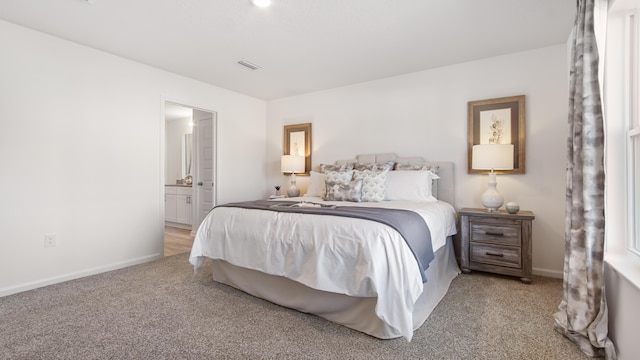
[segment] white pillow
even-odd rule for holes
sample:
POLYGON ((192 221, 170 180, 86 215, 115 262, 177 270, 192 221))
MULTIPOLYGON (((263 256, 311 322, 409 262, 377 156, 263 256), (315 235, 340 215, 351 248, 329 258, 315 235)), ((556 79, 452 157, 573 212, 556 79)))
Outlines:
POLYGON ((419 201, 428 202, 434 202, 438 200, 432 194, 432 180, 440 178, 430 171, 396 171, 387 171, 387 176, 385 200, 419 201))
POLYGON ((310 171, 310 178, 309 185, 307 189, 305 196, 318 197, 324 197, 326 189, 325 188, 325 184, 326 176, 320 172, 310 171))

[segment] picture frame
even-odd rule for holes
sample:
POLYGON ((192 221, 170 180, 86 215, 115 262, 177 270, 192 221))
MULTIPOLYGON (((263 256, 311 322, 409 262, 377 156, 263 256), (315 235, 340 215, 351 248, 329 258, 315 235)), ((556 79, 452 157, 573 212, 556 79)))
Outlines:
POLYGON ((284 150, 283 154, 286 155, 297 155, 296 154, 305 156, 305 172, 296 175, 309 175, 311 170, 311 123, 304 123, 302 124, 284 125, 284 144, 283 148, 284 150))
POLYGON ((472 155, 473 145, 494 143, 499 144, 514 144, 514 163, 513 170, 494 170, 498 174, 525 174, 525 95, 514 96, 482 100, 468 102, 468 148, 467 161, 469 174, 484 174, 488 171, 472 169, 472 155))

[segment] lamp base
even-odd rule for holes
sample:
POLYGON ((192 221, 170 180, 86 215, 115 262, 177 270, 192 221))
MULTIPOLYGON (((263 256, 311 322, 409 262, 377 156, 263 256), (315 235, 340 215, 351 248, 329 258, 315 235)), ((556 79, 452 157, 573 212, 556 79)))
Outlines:
POLYGON ((297 197, 300 195, 300 191, 296 186, 296 178, 295 173, 292 172, 291 177, 291 184, 287 191, 287 196, 290 197, 297 197))
POLYGON ((483 193, 481 197, 481 201, 482 205, 486 208, 488 212, 493 212, 498 210, 504 203, 504 197, 498 192, 496 187, 497 185, 496 177, 495 173, 490 173, 489 176, 488 189, 483 193))
POLYGON ((287 196, 290 197, 297 197, 300 195, 300 191, 297 187, 293 186, 291 186, 287 191, 287 196))

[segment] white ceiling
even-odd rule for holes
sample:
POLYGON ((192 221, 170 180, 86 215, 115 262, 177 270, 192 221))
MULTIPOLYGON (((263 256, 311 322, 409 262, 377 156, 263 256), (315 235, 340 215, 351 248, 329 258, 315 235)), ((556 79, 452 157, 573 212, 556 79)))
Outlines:
POLYGON ((568 39, 575 14, 575 0, 272 0, 272 7, 265 9, 253 6, 249 0, 96 0, 91 4, 84 0, 0 0, 0 19, 50 34, 178 74, 261 99, 267 100, 327 89, 386 77, 563 43, 568 39), (235 63, 242 58, 262 66, 261 70, 251 71, 235 63))

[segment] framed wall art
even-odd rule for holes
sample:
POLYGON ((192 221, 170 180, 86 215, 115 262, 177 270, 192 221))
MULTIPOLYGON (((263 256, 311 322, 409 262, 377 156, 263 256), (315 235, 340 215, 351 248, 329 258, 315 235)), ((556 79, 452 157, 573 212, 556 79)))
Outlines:
POLYGON ((304 174, 298 174, 301 175, 309 175, 311 168, 311 123, 303 123, 305 124, 284 125, 284 155, 300 155, 305 156, 305 170, 304 174))
POLYGON ((467 161, 469 174, 486 173, 486 170, 480 170, 472 169, 472 153, 473 145, 484 144, 514 144, 514 163, 513 170, 495 170, 499 174, 525 174, 525 95, 518 96, 506 97, 468 102, 468 150, 467 161))

